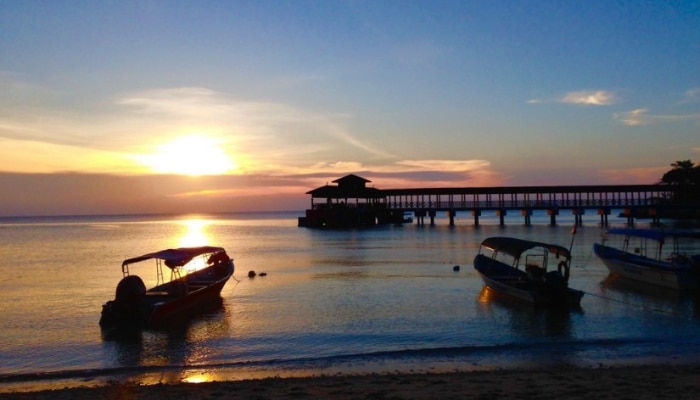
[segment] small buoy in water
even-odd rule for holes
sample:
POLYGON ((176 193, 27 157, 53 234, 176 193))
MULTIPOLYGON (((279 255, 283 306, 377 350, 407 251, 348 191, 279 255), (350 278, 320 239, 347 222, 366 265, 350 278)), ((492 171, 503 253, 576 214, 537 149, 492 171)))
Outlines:
POLYGON ((267 273, 266 272, 262 272, 258 275, 262 277, 267 276, 267 273))
POLYGON ((453 272, 454 271, 456 272, 460 270, 460 266, 459 265, 455 265, 453 268, 453 272))
POLYGON ((256 275, 255 271, 251 270, 250 272, 249 270, 248 277, 251 278, 252 278, 256 276, 256 275))

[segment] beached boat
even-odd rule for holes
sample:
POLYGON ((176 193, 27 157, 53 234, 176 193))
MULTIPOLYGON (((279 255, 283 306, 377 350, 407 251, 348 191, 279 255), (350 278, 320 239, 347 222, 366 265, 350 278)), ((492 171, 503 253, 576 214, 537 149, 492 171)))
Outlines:
POLYGON ((594 243, 594 252, 603 262, 611 273, 627 279, 678 290, 690 290, 697 289, 700 277, 700 232, 684 230, 642 229, 628 228, 608 229, 604 234, 600 243, 594 243))
POLYGON ((133 327, 143 327, 158 328, 182 322, 199 313, 221 304, 221 290, 234 272, 234 262, 221 247, 204 246, 196 247, 169 249, 147 254, 125 260, 122 264, 123 279, 117 284, 115 299, 103 304, 100 325, 104 328, 133 327), (131 275, 130 266, 153 259, 155 264, 157 282, 155 286, 147 290, 143 280, 137 275, 131 275), (164 277, 163 264, 170 270, 170 280, 165 282, 164 277))
POLYGON ((481 276, 484 284, 496 292, 539 306, 556 307, 579 307, 584 292, 568 287, 571 257, 570 251, 562 246, 507 237, 490 237, 483 241, 474 260, 474 267, 481 276), (557 265, 553 268, 547 267, 550 262, 557 265))

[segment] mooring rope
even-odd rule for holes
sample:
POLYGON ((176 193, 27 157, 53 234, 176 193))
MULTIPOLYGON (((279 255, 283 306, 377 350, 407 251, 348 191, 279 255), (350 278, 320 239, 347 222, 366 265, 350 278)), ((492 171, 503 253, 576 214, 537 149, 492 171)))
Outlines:
POLYGON ((592 246, 588 255, 585 260, 584 264, 582 265, 575 265, 574 268, 580 268, 586 271, 586 273, 590 274, 590 271, 587 269, 588 265, 590 262, 593 255, 593 249, 592 246))
POLYGON ((635 307, 643 310, 661 313, 678 317, 682 317, 682 314, 674 311, 670 311, 655 307, 651 307, 643 305, 633 303, 605 296, 590 292, 582 291, 587 295, 599 298, 605 300, 628 306, 635 307))
MULTIPOLYGON (((612 302, 629 306, 645 310, 669 315, 673 315, 679 317, 683 315, 676 311, 671 311, 663 309, 656 307, 652 307, 633 303, 598 294, 586 291, 582 291, 587 295, 595 297, 612 302)), ((590 262, 594 252, 592 246, 584 264, 574 266, 574 268, 580 269, 584 270, 586 274, 590 276, 593 273, 587 268, 590 262)))

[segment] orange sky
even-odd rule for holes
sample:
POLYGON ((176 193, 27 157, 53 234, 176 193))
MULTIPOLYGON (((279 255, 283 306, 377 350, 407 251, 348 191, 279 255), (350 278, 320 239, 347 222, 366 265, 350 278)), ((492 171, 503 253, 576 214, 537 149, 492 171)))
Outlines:
POLYGON ((5 3, 0 19, 0 216, 65 214, 298 210, 310 204, 305 192, 350 173, 364 177, 380 188, 656 183, 675 160, 697 160, 700 153, 700 52, 700 15, 690 3, 645 2, 641 3, 599 2, 582 7, 578 3, 536 2, 523 7, 509 7, 497 2, 416 2, 410 8, 396 2, 330 2, 319 8, 317 3, 137 2, 47 2, 28 0, 5 3))

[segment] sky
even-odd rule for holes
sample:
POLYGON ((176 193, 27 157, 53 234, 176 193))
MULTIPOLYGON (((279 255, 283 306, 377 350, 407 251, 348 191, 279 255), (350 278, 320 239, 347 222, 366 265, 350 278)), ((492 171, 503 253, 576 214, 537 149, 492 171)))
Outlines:
POLYGON ((458 187, 552 185, 654 184, 679 160, 700 161, 700 1, 411 1, 407 0, 163 1, 0 0, 0 216, 147 213, 193 213, 305 209, 311 202, 306 192, 350 173, 366 178, 376 188, 458 187))

